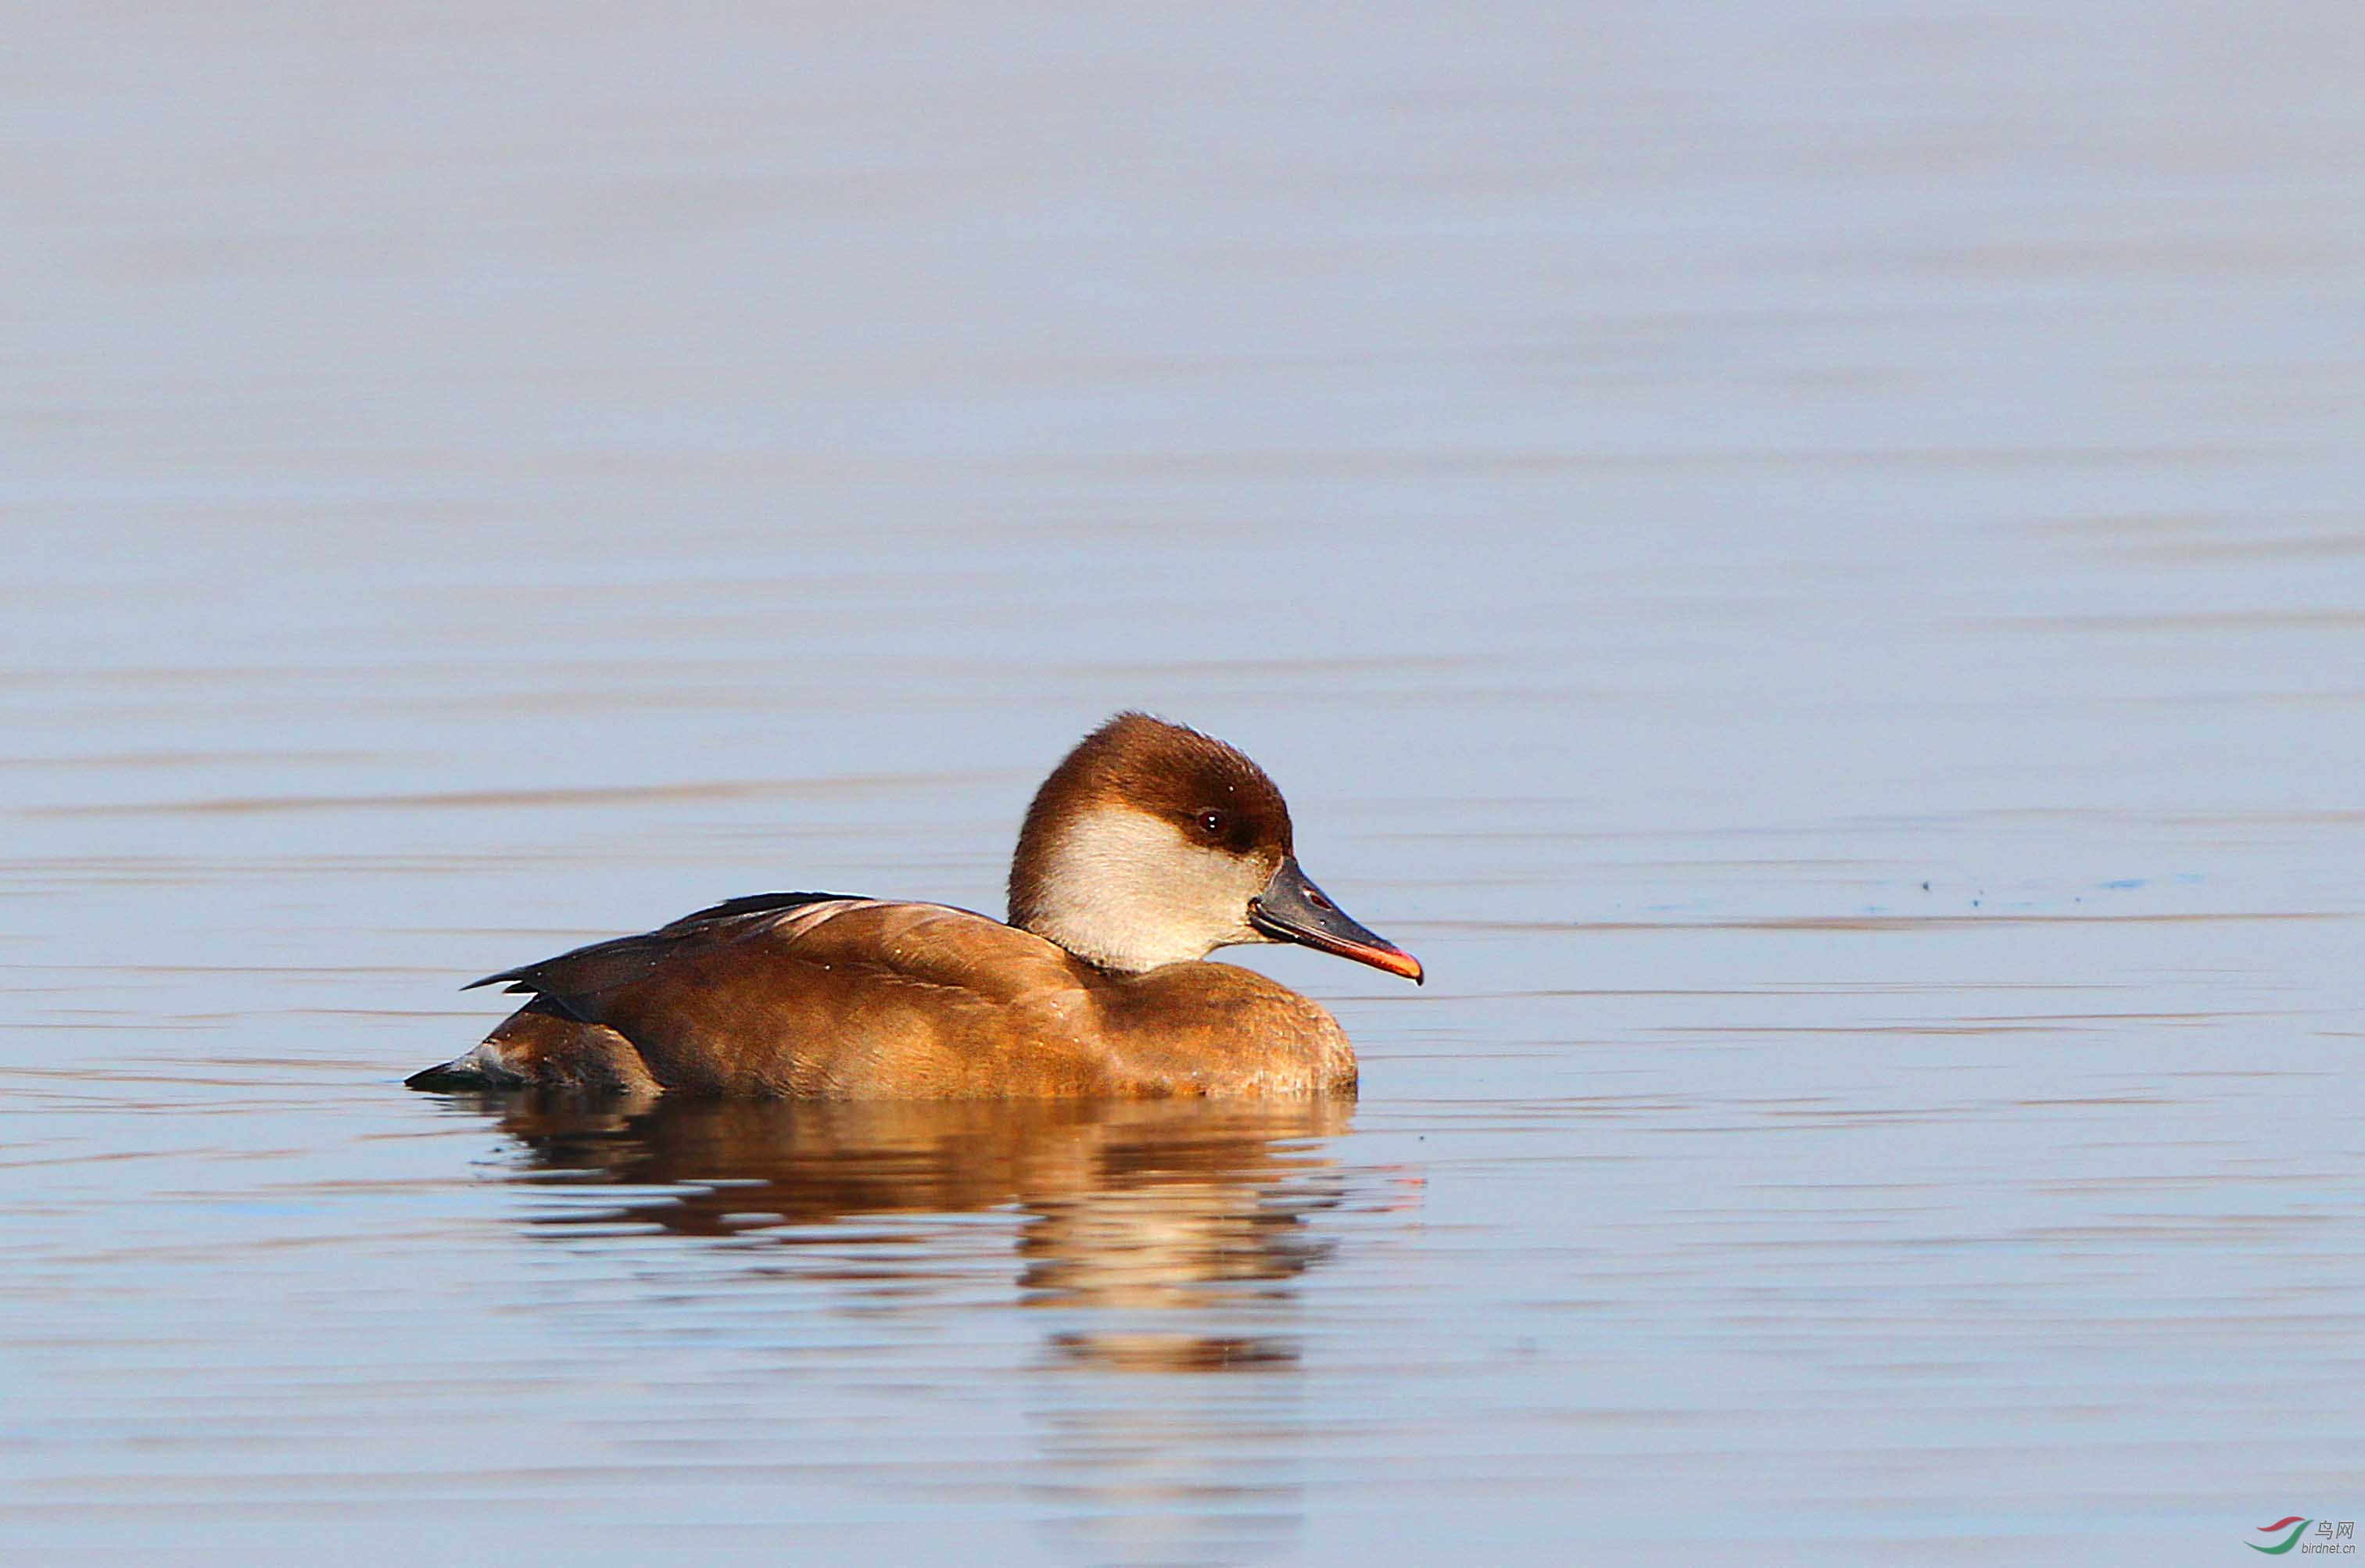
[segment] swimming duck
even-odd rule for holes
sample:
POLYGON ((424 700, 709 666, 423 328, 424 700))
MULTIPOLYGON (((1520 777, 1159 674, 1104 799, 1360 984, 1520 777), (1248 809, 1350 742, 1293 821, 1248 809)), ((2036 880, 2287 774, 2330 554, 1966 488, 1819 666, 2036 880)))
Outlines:
POLYGON ((1312 1096, 1352 1093, 1358 1071, 1346 1035, 1326 1009, 1258 972, 1205 959, 1216 946, 1295 942, 1421 981, 1418 961, 1348 917, 1297 866, 1287 804, 1264 771, 1235 747, 1178 724, 1128 711, 1087 735, 1040 786, 1024 820, 1010 872, 1008 923, 949 906, 810 892, 733 898, 652 932, 589 946, 476 980, 532 998, 468 1054, 407 1081, 428 1091, 533 1086, 609 1092, 864 1099, 983 1099, 1049 1096, 1312 1096))

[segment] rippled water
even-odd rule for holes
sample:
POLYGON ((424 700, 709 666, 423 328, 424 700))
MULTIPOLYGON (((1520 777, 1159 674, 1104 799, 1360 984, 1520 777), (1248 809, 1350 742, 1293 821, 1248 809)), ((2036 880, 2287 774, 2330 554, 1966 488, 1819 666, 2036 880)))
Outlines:
POLYGON ((14 26, 0 93, 0 1551, 9 1562, 980 1558, 1092 1562, 1738 1560, 2225 1562, 2270 1519, 2365 1514, 2365 28, 2353 6, 1921 6, 1875 0, 1777 9, 898 9, 777 17, 571 8, 62 7, 14 26), (1239 741, 1290 790, 1310 873, 1430 967, 1425 991, 1302 952, 1250 958, 1336 1006, 1364 1058, 1362 1101, 1338 1107, 576 1107, 407 1094, 400 1076, 465 1047, 499 1012, 460 981, 739 892, 814 885, 992 907, 1032 783, 1097 718, 1140 704, 1239 741))

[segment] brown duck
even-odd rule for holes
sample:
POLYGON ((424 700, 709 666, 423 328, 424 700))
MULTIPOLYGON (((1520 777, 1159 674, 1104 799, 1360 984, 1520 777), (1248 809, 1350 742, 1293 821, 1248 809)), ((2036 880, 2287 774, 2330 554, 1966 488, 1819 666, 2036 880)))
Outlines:
POLYGON ((1328 1011, 1261 974, 1205 958, 1222 945, 1297 942, 1420 980, 1419 962, 1349 918, 1297 867, 1286 802, 1262 769, 1233 747, 1182 726, 1126 712, 1088 735, 1044 782, 1026 816, 1009 875, 1009 923, 948 906, 816 893, 764 894, 717 903, 652 933, 604 942, 480 980, 533 998, 466 1055, 408 1080, 428 1091, 534 1086, 614 1092, 835 1098, 977 1099, 1051 1096, 1307 1096, 1352 1093, 1357 1075, 1353 1050, 1328 1011))

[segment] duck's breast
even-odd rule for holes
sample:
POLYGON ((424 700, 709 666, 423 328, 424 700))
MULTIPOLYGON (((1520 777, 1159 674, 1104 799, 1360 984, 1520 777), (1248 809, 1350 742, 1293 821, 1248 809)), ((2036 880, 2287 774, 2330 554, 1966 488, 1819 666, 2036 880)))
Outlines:
POLYGON ((1351 1095, 1357 1081, 1356 1058, 1342 1028, 1325 1008, 1267 977, 1239 966, 1202 961, 1169 965, 1140 975, 1110 980, 1098 989, 1102 1033, 1129 1077, 1146 1087, 1139 1092, 1236 1096, 1351 1095))

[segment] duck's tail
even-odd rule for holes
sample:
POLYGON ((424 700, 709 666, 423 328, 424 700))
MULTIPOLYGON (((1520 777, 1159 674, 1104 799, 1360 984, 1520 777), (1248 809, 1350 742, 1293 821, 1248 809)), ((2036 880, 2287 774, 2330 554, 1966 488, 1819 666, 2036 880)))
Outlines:
POLYGON ((480 1092, 533 1087, 609 1093, 656 1093, 661 1088, 632 1044, 613 1029, 571 1018, 548 999, 537 998, 497 1026, 483 1042, 461 1057, 415 1074, 405 1081, 407 1088, 435 1092, 480 1092))
POLYGON ((499 1044, 490 1037, 457 1058, 414 1073, 404 1081, 405 1088, 435 1092, 465 1092, 523 1087, 529 1081, 504 1062, 499 1044))

